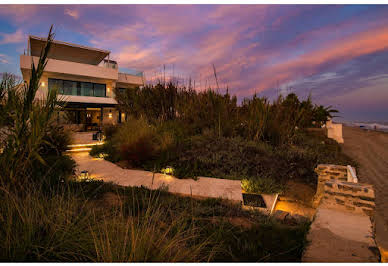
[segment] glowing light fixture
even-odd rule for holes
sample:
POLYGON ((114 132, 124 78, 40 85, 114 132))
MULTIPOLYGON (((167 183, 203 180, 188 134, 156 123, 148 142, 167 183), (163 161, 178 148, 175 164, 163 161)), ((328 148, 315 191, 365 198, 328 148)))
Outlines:
POLYGON ((161 170, 163 174, 168 175, 172 175, 174 171, 173 167, 169 166, 166 167, 161 170))
POLYGON ((41 86, 44 87, 45 87, 45 82, 41 82, 41 86))
POLYGON ((108 86, 107 91, 108 92, 110 92, 110 88, 108 86))
POLYGON ((79 179, 82 180, 88 179, 89 178, 89 174, 88 171, 84 170, 82 171, 81 172, 79 176, 79 179))

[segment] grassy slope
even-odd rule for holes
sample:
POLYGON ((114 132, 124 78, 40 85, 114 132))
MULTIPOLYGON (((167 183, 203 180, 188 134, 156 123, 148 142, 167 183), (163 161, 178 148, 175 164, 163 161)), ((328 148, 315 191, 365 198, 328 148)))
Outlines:
POLYGON ((200 200, 178 196, 162 191, 152 192, 144 188, 126 188, 98 182, 69 183, 67 187, 51 193, 32 192, 25 198, 1 192, 0 221, 0 257, 2 261, 299 261, 303 250, 308 225, 290 225, 280 224, 260 214, 243 211, 240 206, 214 199, 200 200))

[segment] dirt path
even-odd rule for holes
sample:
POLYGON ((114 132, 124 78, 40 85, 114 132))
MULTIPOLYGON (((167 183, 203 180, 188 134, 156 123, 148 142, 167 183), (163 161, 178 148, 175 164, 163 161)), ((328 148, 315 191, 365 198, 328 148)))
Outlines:
MULTIPOLYGON (((388 133, 364 130, 352 127, 343 127, 344 146, 344 152, 356 160, 360 164, 357 168, 357 175, 360 182, 369 183, 374 185, 376 196, 376 205, 377 219, 379 219, 380 225, 384 226, 384 231, 388 233, 388 133)), ((388 234, 384 234, 384 239, 388 244, 388 234)))

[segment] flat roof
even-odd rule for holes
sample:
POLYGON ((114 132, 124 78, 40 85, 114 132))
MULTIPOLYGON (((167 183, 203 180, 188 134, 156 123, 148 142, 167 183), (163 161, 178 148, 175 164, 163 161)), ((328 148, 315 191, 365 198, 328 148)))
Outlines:
MULTIPOLYGON (((54 59, 74 62, 87 64, 98 65, 104 58, 110 54, 110 51, 76 44, 55 40, 53 40, 51 48, 48 57, 54 59)), ((41 37, 30 35, 29 38, 30 47, 32 56, 40 56, 41 51, 44 46, 47 39, 41 37)))

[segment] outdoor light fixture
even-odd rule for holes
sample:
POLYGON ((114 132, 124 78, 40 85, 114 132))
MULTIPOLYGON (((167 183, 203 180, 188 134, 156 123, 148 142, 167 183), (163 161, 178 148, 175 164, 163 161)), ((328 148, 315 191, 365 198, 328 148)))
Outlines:
POLYGON ((174 167, 169 166, 165 167, 163 170, 162 168, 162 173, 164 173, 166 175, 172 175, 174 170, 173 168, 174 167))
POLYGON ((41 82, 41 86, 44 87, 45 87, 45 82, 41 82))
POLYGON ((109 113, 109 117, 111 120, 112 116, 112 113, 109 113))
POLYGON ((110 88, 108 86, 107 91, 108 92, 110 92, 110 88))
POLYGON ((81 172, 79 176, 79 179, 84 180, 84 179, 88 179, 89 178, 89 174, 88 171, 85 170, 81 171, 81 172))

